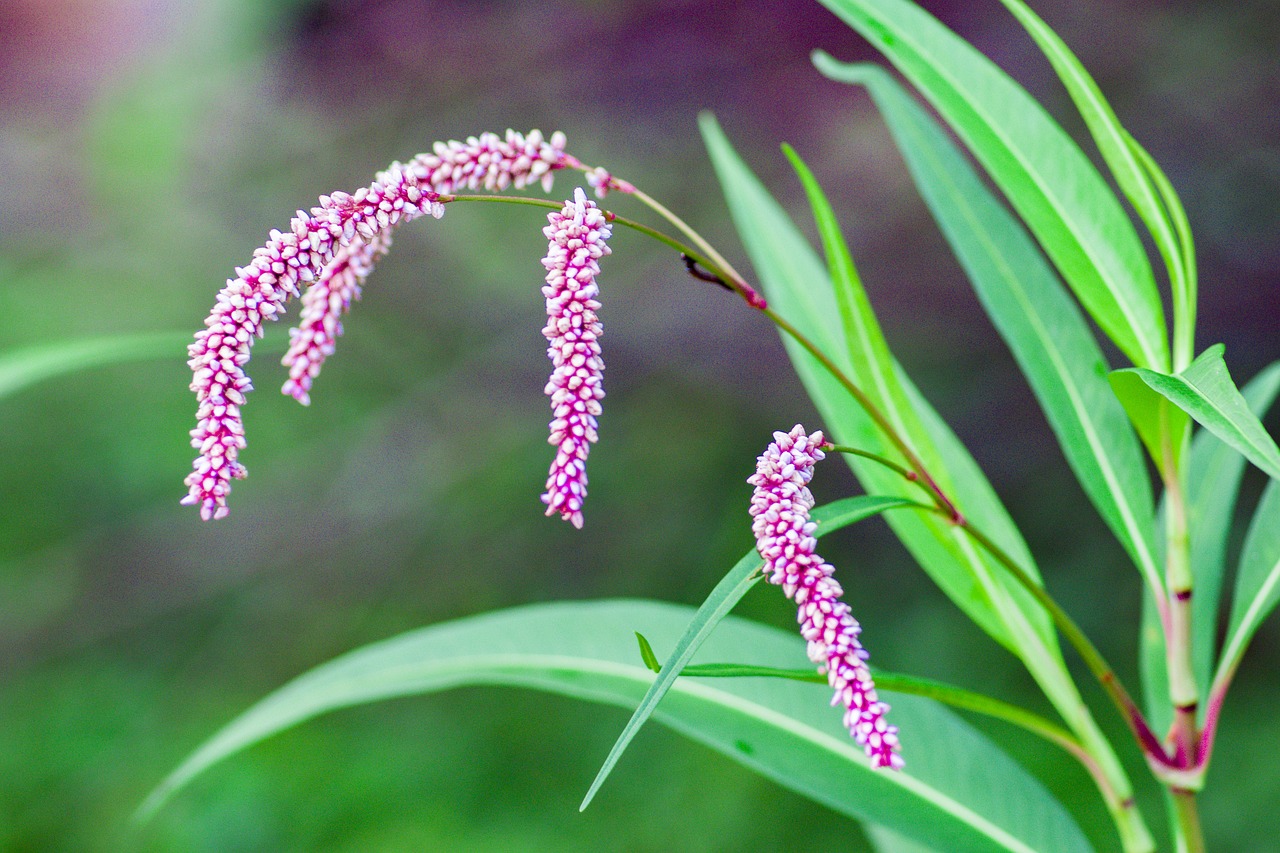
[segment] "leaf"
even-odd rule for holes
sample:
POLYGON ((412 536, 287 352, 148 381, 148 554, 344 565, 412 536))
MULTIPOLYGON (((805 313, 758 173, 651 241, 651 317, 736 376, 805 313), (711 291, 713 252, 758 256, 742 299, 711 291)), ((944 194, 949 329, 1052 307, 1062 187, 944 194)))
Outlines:
MULTIPOLYGON (((1191 533, 1190 564, 1193 572, 1192 627, 1192 668, 1199 691, 1203 713, 1216 650, 1217 629, 1228 540, 1231 532, 1237 498, 1246 460, 1237 452, 1206 430, 1200 430, 1192 442, 1187 473, 1188 526, 1191 533)), ((1164 641, 1154 603, 1148 595, 1144 600, 1141 658, 1144 689, 1151 722, 1157 731, 1165 730, 1171 722, 1164 641)), ((1251 411, 1261 418, 1280 393, 1280 362, 1276 362, 1259 373, 1241 391, 1251 411)))
POLYGON ((1280 481, 1273 480, 1267 486, 1252 519, 1242 552, 1228 631, 1215 682, 1233 673, 1257 629, 1280 601, 1280 481))
POLYGON ((1186 447, 1172 437, 1186 435, 1189 424, 1188 416, 1149 386, 1135 373, 1128 370, 1120 370, 1109 373, 1108 378, 1114 394, 1123 407, 1155 464, 1161 467, 1182 468, 1181 460, 1186 447))
MULTIPOLYGON (((947 851, 1088 851, 1089 845, 1077 826, 1041 784, 984 737, 937 704, 910 696, 894 697, 892 714, 912 752, 906 772, 872 770, 829 704, 830 687, 777 679, 721 679, 711 683, 680 679, 655 716, 669 727, 820 803, 852 817, 874 821, 915 840, 947 851)), ((641 600, 543 604, 486 614, 411 632, 352 652, 312 670, 259 702, 201 746, 145 801, 143 814, 153 812, 168 796, 212 764, 275 733, 331 710, 379 700, 474 685, 500 685, 532 688, 602 703, 631 706, 646 689, 652 674, 636 661, 633 627, 663 646, 676 640, 693 614, 689 608, 641 600)), ((706 645, 705 655, 723 657, 747 650, 763 665, 790 667, 805 663, 803 642, 791 633, 729 617, 706 645)))
POLYGON ((1141 451, 1125 413, 1107 385, 1105 359, 1082 315, 1019 222, 992 196, 970 164, 943 131, 888 73, 874 64, 844 65, 819 52, 813 60, 826 77, 867 86, 889 127, 918 188, 966 272, 985 309, 1012 352, 1032 388, 1072 468, 1088 496, 1152 588, 1163 588, 1154 556, 1153 496, 1141 451))
MULTIPOLYGON (((640 729, 653 713, 687 664, 719 623, 761 577, 757 573, 764 563, 754 549, 742 557, 717 585, 697 611, 616 741, 580 805, 580 810, 586 809, 640 729)), ((916 505, 910 500, 864 495, 836 501, 813 510, 810 517, 817 523, 815 538, 893 508, 916 505)))
POLYGON ((1135 375, 1151 389, 1174 404, 1223 441, 1237 450, 1272 478, 1280 479, 1280 450, 1253 413, 1232 380, 1223 360, 1224 345, 1218 344, 1207 349, 1179 374, 1171 375, 1142 368, 1130 368, 1115 373, 1135 375))
POLYGON ((879 825, 870 824, 863 827, 865 833, 878 853, 935 853, 934 848, 923 845, 879 825))
POLYGON ((121 362, 167 358, 185 361, 185 349, 192 339, 192 333, 167 331, 107 336, 47 343, 11 350, 0 355, 0 400, 45 380, 84 370, 121 362))
POLYGON ((862 34, 914 84, 965 143, 1026 222, 1089 314, 1135 365, 1168 370, 1169 356, 1163 311, 1150 266, 1134 227, 1099 173, 1054 120, 1015 81, 941 23, 908 0, 823 0, 823 4, 862 34))
POLYGON ((868 396, 888 417, 900 434, 909 439, 913 432, 920 433, 920 426, 895 376, 896 368, 889 348, 861 281, 833 210, 813 173, 792 148, 784 144, 783 149, 801 181, 811 206, 827 260, 830 277, 840 314, 844 339, 848 342, 850 359, 855 372, 865 383, 864 389, 868 396))
POLYGON ((1175 192, 1170 200, 1163 197, 1150 169, 1159 169, 1123 127, 1095 81, 1060 37, 1021 0, 1001 0, 1035 40, 1051 63, 1085 121, 1096 144, 1116 181, 1147 227, 1167 267, 1175 297, 1175 318, 1190 308, 1189 329, 1194 329, 1194 283, 1188 280, 1184 254, 1176 227, 1166 206, 1167 201, 1173 201, 1182 211, 1175 192))

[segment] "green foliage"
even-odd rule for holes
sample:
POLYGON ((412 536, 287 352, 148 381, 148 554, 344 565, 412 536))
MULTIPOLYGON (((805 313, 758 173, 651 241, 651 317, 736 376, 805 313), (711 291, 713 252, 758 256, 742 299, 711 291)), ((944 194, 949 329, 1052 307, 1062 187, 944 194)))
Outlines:
POLYGON ((1114 195, 1081 151, 1034 99, 984 56, 913 3, 902 0, 824 0, 826 5, 885 55, 926 97, 979 160, 1036 236, 1093 319, 1135 364, 1164 370, 1170 361, 1164 318, 1150 265, 1134 230, 1114 195))
POLYGON ((1253 413, 1232 380, 1223 360, 1224 345, 1218 344, 1208 349, 1180 373, 1171 375, 1141 368, 1133 368, 1120 372, 1135 375, 1150 388, 1189 415, 1220 439, 1235 449, 1273 478, 1280 479, 1280 450, 1253 413))
POLYGON ((72 374, 115 363, 153 359, 170 358, 183 354, 192 337, 190 332, 160 332, 120 335, 34 345, 0 354, 0 400, 35 384, 63 375, 72 374))
MULTIPOLYGON (((871 769, 825 701, 828 687, 783 679, 718 679, 712 684, 680 678, 654 716, 664 724, 844 814, 873 821, 939 849, 962 851, 1088 851, 1090 846, 1064 810, 1035 780, 987 739, 934 703, 905 695, 895 699, 894 716, 911 730, 919 749, 910 771, 891 774, 871 769)), ((143 812, 152 810, 203 769, 275 733, 323 713, 357 704, 472 685, 510 685, 560 693, 589 701, 630 706, 643 694, 651 674, 636 657, 633 627, 663 646, 674 644, 693 616, 689 609, 649 602, 602 601, 585 603, 543 604, 480 615, 415 631, 349 653, 302 676, 256 704, 203 745, 149 797, 143 812)), ((751 659, 764 665, 795 667, 805 659, 792 634, 728 617, 701 649, 704 656, 725 656, 749 648, 751 659)))
POLYGON ((1154 510, 1149 478, 1132 428, 1105 380, 1106 361, 1080 313, 1023 227, 1001 206, 948 137, 886 72, 874 65, 842 65, 821 52, 814 57, 818 69, 831 78, 867 86, 910 169, 915 182, 993 322, 1011 350, 1058 439, 1060 447, 1089 498, 1153 589, 1162 588, 1154 555, 1154 510))

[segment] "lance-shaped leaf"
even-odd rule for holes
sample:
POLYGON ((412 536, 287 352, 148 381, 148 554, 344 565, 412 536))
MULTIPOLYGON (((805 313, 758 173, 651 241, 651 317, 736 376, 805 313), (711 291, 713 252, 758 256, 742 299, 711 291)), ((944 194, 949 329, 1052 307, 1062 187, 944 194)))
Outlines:
MULTIPOLYGON (((734 151, 711 116, 701 121, 704 135, 733 216, 771 305, 809 338, 864 390, 875 387, 893 389, 876 401, 948 495, 961 495, 967 503, 959 508, 1026 566, 1034 567, 1027 547, 980 471, 936 413, 931 426, 946 435, 941 439, 925 426, 926 411, 932 411, 894 361, 886 365, 869 342, 879 340, 879 328, 865 298, 854 300, 866 338, 846 339, 830 278, 804 237, 734 151)), ((1038 638, 1032 645, 1056 649, 1056 639, 1042 609, 984 553, 979 553, 947 520, 928 514, 901 514, 887 518, 895 532, 934 581, 980 626, 1017 655, 1026 648, 1011 634, 1010 618, 1028 627, 1038 638), (1002 611, 1007 605, 1018 609, 1018 617, 1002 611)), ((825 367, 787 335, 782 336, 791 358, 823 417, 825 431, 837 441, 899 460, 898 450, 825 367)), ((879 465, 850 455, 847 460, 870 493, 920 498, 919 488, 879 465)))
POLYGON ((1143 368, 1133 368, 1115 372, 1122 378, 1137 376, 1145 385, 1189 415, 1204 427, 1243 455, 1272 478, 1280 479, 1280 450, 1252 411, 1232 380, 1223 360, 1224 345, 1218 344, 1209 348, 1199 356, 1182 372, 1171 375, 1143 368))
POLYGON ((1280 481, 1272 480, 1266 489, 1252 519, 1242 552, 1227 635, 1215 682, 1231 677, 1258 628, 1280 601, 1280 481))
POLYGON ((1095 142, 1116 181, 1147 227, 1167 267, 1174 296, 1174 317, 1189 331, 1194 328, 1196 295, 1193 271, 1187 268, 1186 251, 1181 243, 1179 223, 1186 218, 1176 193, 1164 196, 1156 177, 1163 174, 1156 163, 1123 127, 1095 81, 1061 38, 1021 0, 1001 0, 1034 39, 1051 63, 1086 123, 1095 142))
MULTIPOLYGON (((1195 675, 1203 714, 1211 671, 1215 661, 1218 619, 1229 538, 1246 459, 1207 430, 1200 430, 1192 441, 1186 480, 1188 525, 1190 532, 1190 561, 1193 579, 1192 616, 1192 671, 1195 675)), ((1150 722, 1158 732, 1167 729, 1173 718, 1169 700, 1164 641, 1153 599, 1145 596, 1141 638, 1141 669, 1150 722)), ((1250 410, 1261 419, 1280 393, 1280 361, 1259 372, 1241 391, 1250 410)))
POLYGON ((1136 232, 1115 195, 1075 143, 1021 86, 939 21, 908 0, 823 0, 823 4, 860 32, 918 88, 975 155, 1032 230, 1077 297, 1097 323, 1136 365, 1168 370, 1169 354, 1163 311, 1149 262, 1136 232))
POLYGON ((1024 373, 1083 489, 1153 590, 1163 589, 1154 553, 1154 504, 1148 475, 1136 436, 1105 378, 1107 363, 1086 322, 1021 224, 997 201, 949 137, 886 71, 872 64, 846 65, 818 52, 814 64, 830 78, 866 86, 889 127, 919 189, 989 315, 1024 373))
MULTIPOLYGON (((1091 848, 1075 823, 1043 786, 992 743, 938 704, 913 696, 894 696, 894 717, 913 745, 912 765, 900 773, 872 769, 830 705, 828 686, 781 679, 722 679, 679 679, 654 716, 665 725, 820 803, 855 818, 872 821, 942 851, 1084 852, 1091 848)), ((653 677, 637 656, 633 631, 639 631, 663 647, 675 641, 691 619, 692 609, 642 600, 537 605, 477 616, 415 631, 349 653, 306 674, 259 702, 200 747, 143 805, 149 812, 211 764, 287 728, 334 709, 395 697, 429 693, 462 686, 497 685, 525 687, 613 705, 634 706, 653 677)), ((788 632, 730 617, 704 646, 703 656, 715 660, 747 651, 758 664, 791 668, 805 664, 804 643, 788 632)))

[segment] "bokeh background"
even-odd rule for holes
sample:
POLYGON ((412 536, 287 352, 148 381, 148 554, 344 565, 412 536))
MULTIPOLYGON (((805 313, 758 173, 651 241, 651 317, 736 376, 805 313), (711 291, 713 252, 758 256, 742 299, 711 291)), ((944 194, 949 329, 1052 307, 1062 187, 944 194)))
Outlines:
MULTIPOLYGON (((627 713, 514 690, 476 689, 337 712, 218 765, 139 831, 127 819, 146 792, 202 739, 266 692, 336 654, 411 628, 503 606, 554 599, 643 596, 696 604, 750 544, 745 477, 772 429, 817 422, 770 328, 725 292, 693 280, 664 248, 619 228, 603 277, 608 391, 584 531, 543 517, 538 499, 546 469, 540 210, 455 204, 445 218, 401 229, 305 410, 277 393, 285 325, 271 329, 250 369, 259 389, 247 408, 249 480, 236 485, 230 519, 211 526, 180 505, 194 405, 180 344, 168 359, 106 367, 46 382, 0 403, 0 850, 860 850, 866 845, 857 826, 653 725, 643 733, 588 813, 575 808, 627 713)), ((508 127, 566 131, 572 152, 643 185, 746 266, 695 128, 697 111, 709 108, 776 194, 806 223, 800 190, 776 146, 791 141, 830 190, 894 349, 986 468, 1037 554, 1051 587, 1131 682, 1139 583, 1070 478, 1041 416, 934 227, 864 93, 823 80, 807 62, 810 49, 870 59, 870 49, 815 2, 412 2, 408 0, 3 0, 0 4, 0 348, 130 331, 196 330, 232 267, 320 193, 364 185, 375 171, 444 139, 508 127)), ((1241 381, 1275 357, 1280 223, 1280 7, 1273 1, 1044 0, 1034 4, 1090 66, 1126 124, 1163 164, 1183 196, 1200 241, 1203 344, 1221 340, 1241 381)), ((1024 673, 928 585, 878 521, 823 544, 841 572, 877 665, 942 678, 1043 708, 1024 673)), ((1262 631, 1228 706, 1203 811, 1216 850, 1278 850, 1279 633, 1262 631)), ((1038 94, 1079 138, 1082 129, 1045 60, 997 2, 924 2, 1038 94)), ((999 727, 991 730, 1073 805, 1103 850, 1115 845, 1086 776, 1050 749, 999 727)), ((756 591, 740 612, 785 627, 795 616, 775 590, 756 591)), ((814 483, 820 501, 849 493, 853 480, 834 465, 814 483)))

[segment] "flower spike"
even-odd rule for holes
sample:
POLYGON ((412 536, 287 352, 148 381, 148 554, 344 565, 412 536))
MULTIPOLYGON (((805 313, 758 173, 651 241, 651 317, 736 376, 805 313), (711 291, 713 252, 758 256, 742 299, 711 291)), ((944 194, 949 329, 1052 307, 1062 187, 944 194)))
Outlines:
MULTIPOLYGON (((565 135, 557 131, 547 141, 537 129, 526 135, 508 129, 504 138, 490 132, 463 141, 436 142, 432 153, 419 154, 403 167, 413 180, 444 197, 461 189, 504 190, 509 187, 519 189, 538 181, 546 192, 551 190, 553 171, 566 166, 565 135)), ((318 280, 302 295, 303 309, 298 327, 290 331, 291 346, 281 362, 290 369, 290 376, 281 391, 308 406, 310 388, 325 359, 334 352, 336 337, 343 333, 339 319, 360 296, 362 284, 378 260, 390 249, 392 228, 388 227, 372 239, 339 249, 318 280)), ((394 179, 387 171, 375 177, 383 185, 394 179)))
POLYGON ((558 447, 541 500, 547 504, 547 516, 558 514, 579 529, 583 524, 582 506, 588 489, 585 464, 591 443, 597 440, 597 417, 601 412, 603 362, 598 340, 604 330, 595 313, 600 306, 595 278, 599 272, 598 259, 611 252, 606 243, 612 232, 604 212, 579 188, 561 211, 550 213, 544 233, 550 241, 547 255, 542 262, 547 271, 544 293, 549 321, 542 332, 549 342, 548 353, 554 368, 545 390, 550 397, 553 414, 548 442, 558 447))
POLYGON ((392 230, 399 224, 427 213, 439 218, 443 213, 442 197, 462 188, 497 190, 538 182, 549 191, 554 170, 566 167, 565 136, 558 132, 546 139, 536 130, 526 135, 508 129, 504 138, 490 132, 463 142, 437 143, 432 152, 419 155, 406 164, 395 163, 354 195, 340 192, 325 197, 309 212, 299 211, 286 234, 273 229, 266 245, 256 250, 252 262, 230 278, 188 352, 193 375, 191 387, 198 397, 197 426, 190 434, 199 453, 185 482, 190 492, 181 503, 199 506, 205 520, 225 517, 231 481, 247 475, 237 453, 246 446, 240 408, 252 386, 244 370, 254 338, 263 336, 263 320, 277 318, 290 298, 299 296, 300 282, 315 282, 304 298, 303 316, 284 361, 291 374, 282 391, 307 404, 311 384, 341 331, 339 318, 349 308, 374 264, 390 247, 392 230))
POLYGON ((790 433, 774 432, 774 441, 758 459, 756 474, 747 481, 755 487, 750 510, 758 550, 764 560, 764 576, 797 603, 801 634, 808 641, 808 657, 826 673, 834 694, 832 704, 840 703, 845 707, 844 724, 875 766, 894 769, 902 768, 897 727, 888 724, 884 716, 890 707, 879 700, 866 662, 868 655, 858 638, 862 629, 842 600, 843 589, 833 577, 833 567, 816 555, 815 523, 809 519, 814 500, 808 488, 816 462, 824 458, 825 439, 820 431, 807 436, 802 426, 796 425, 790 433))
POLYGON ((322 197, 309 214, 299 211, 287 234, 273 229, 267 245, 255 251, 251 265, 236 270, 237 278, 228 280, 206 322, 189 349, 193 380, 190 387, 198 395, 197 428, 191 431, 192 443, 200 452, 186 481, 190 491, 182 503, 199 506, 205 520, 225 517, 231 480, 245 477, 246 471, 236 456, 245 445, 243 425, 239 410, 252 386, 242 367, 249 361, 252 340, 263 335, 263 319, 275 319, 290 297, 298 296, 298 283, 313 280, 325 273, 343 247, 357 242, 376 243, 382 234, 400 222, 428 213, 438 217, 444 212, 438 194, 426 188, 396 163, 376 182, 352 195, 340 193, 322 197))

